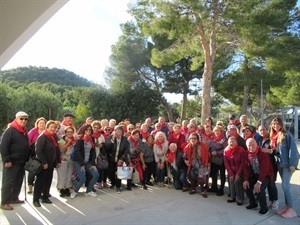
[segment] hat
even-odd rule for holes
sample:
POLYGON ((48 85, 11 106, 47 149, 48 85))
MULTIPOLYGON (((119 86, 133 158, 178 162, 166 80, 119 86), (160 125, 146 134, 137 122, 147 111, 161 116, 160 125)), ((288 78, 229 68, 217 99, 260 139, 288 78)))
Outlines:
POLYGON ((228 127, 228 131, 230 129, 236 129, 238 128, 234 125, 228 125, 227 129, 228 127))
POLYGON ((235 115, 231 114, 229 117, 229 120, 234 120, 236 118, 235 115))
POLYGON ((28 117, 28 114, 23 111, 18 111, 20 112, 17 112, 15 116, 16 118, 21 117, 28 117))
POLYGON ((70 113, 65 113, 63 117, 70 117, 74 118, 76 117, 72 114, 70 113))

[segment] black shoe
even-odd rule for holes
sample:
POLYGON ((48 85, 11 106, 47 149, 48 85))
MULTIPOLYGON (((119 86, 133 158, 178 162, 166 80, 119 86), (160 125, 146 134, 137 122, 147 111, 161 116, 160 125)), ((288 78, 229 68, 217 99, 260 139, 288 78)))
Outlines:
POLYGON ((217 192, 219 190, 217 188, 211 187, 212 188, 208 188, 207 191, 208 192, 217 192))
POLYGON ((227 203, 232 203, 236 201, 236 199, 229 199, 228 198, 227 203))
POLYGON ((131 186, 127 186, 127 190, 130 191, 132 190, 131 186))
POLYGON ((143 189, 146 190, 147 190, 147 186, 145 185, 143 185, 143 189))
POLYGON ((93 186, 92 191, 92 192, 96 192, 96 190, 93 186))
POLYGON ((248 204, 250 205, 246 206, 246 209, 255 209, 259 206, 258 205, 257 203, 253 204, 248 204))
POLYGON ((131 182, 131 187, 136 188, 138 186, 136 184, 132 183, 131 182))
POLYGON ((216 193, 217 196, 223 196, 224 194, 224 193, 223 189, 218 189, 218 191, 216 193))
POLYGON ((65 189, 65 196, 69 196, 68 197, 71 195, 70 190, 70 189, 66 188, 68 189, 65 189))
POLYGON ((266 210, 260 209, 259 211, 259 215, 264 216, 262 215, 266 215, 270 212, 269 211, 267 208, 266 210))
POLYGON ((66 196, 65 189, 61 189, 60 192, 60 197, 65 197, 66 196))
POLYGON ((145 183, 148 184, 146 185, 153 186, 153 183, 149 181, 145 183))
POLYGON ((41 205, 39 201, 40 200, 34 200, 33 203, 34 206, 37 207, 41 207, 41 205))
POLYGON ((243 204, 243 202, 237 202, 238 207, 239 206, 242 206, 243 204))
POLYGON ((115 185, 112 185, 108 188, 113 189, 114 189, 115 185))
POLYGON ((52 200, 51 202, 48 198, 46 199, 42 199, 42 202, 48 204, 52 204, 52 200))

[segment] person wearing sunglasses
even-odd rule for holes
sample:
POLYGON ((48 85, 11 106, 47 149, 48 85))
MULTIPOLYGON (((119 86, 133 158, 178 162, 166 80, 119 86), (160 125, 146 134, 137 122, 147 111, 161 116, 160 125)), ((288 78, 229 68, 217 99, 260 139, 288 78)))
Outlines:
POLYGON ((29 144, 29 140, 26 127, 28 120, 28 114, 22 111, 15 114, 15 119, 7 128, 4 132, 2 138, 0 145, 1 156, 3 163, 2 178, 1 201, 1 209, 6 210, 13 210, 13 207, 9 204, 21 203, 25 201, 19 200, 19 196, 21 189, 25 172, 24 165, 29 156, 30 152, 29 144))

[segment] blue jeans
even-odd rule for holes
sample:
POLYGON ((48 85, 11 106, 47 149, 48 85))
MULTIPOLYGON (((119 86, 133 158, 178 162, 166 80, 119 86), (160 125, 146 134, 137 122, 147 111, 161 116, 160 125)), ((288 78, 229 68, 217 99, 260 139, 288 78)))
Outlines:
POLYGON ((81 166, 77 161, 76 163, 74 160, 73 165, 76 171, 79 182, 77 183, 75 189, 73 190, 77 193, 82 186, 86 181, 86 172, 88 172, 92 177, 87 187, 86 193, 91 192, 93 187, 97 181, 99 177, 99 174, 97 169, 95 170, 90 167, 92 167, 91 163, 85 163, 85 171, 83 171, 81 170, 81 166))
POLYGON ((288 167, 281 167, 283 168, 279 168, 279 172, 281 176, 282 182, 282 187, 284 194, 285 199, 285 203, 288 207, 293 208, 294 206, 294 204, 290 187, 290 182, 292 174, 289 169, 288 167))
POLYGON ((157 175, 156 173, 157 182, 164 182, 165 170, 165 168, 161 169, 158 168, 158 165, 157 167, 157 175))

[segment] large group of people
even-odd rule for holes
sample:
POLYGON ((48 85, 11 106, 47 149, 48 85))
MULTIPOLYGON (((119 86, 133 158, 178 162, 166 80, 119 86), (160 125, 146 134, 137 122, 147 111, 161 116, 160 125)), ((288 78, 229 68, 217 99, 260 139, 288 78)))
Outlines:
POLYGON ((183 120, 181 124, 167 123, 163 117, 159 117, 153 127, 151 118, 147 118, 144 123, 132 124, 129 118, 119 123, 113 119, 95 120, 89 116, 83 125, 77 129, 73 123, 74 115, 66 112, 62 121, 47 120, 42 117, 36 120, 35 127, 27 133, 26 125, 29 117, 27 113, 20 111, 15 115, 15 119, 3 133, 0 148, 3 164, 3 171, 1 195, 1 210, 13 210, 12 204, 24 203, 19 197, 23 180, 25 173, 24 166, 28 158, 34 156, 39 159, 42 165, 42 171, 36 175, 28 173, 28 194, 33 193, 33 205, 41 208, 41 204, 52 204, 50 190, 54 171, 57 170, 57 189, 61 197, 69 197, 73 199, 77 196, 81 188, 85 186, 85 195, 91 197, 97 197, 97 188, 106 188, 115 189, 119 195, 122 191, 121 179, 118 175, 117 168, 125 166, 131 168, 139 182, 134 181, 133 177, 127 177, 126 189, 130 191, 139 184, 145 190, 150 186, 156 185, 163 188, 167 182, 178 190, 192 194, 199 192, 203 198, 208 198, 208 193, 214 193, 218 196, 223 196, 226 180, 228 184, 228 203, 235 203, 240 207, 244 204, 246 195, 249 202, 245 209, 255 209, 260 207, 259 215, 267 215, 271 208, 284 218, 292 218, 297 216, 294 205, 290 184, 291 178, 298 164, 299 154, 296 144, 291 134, 285 130, 283 122, 280 118, 273 118, 268 132, 266 126, 262 125, 256 128, 248 124, 246 115, 241 115, 239 122, 234 115, 230 115, 227 125, 218 120, 215 125, 210 117, 206 118, 205 123, 198 125, 195 119, 183 120), (279 210, 278 191, 276 185, 277 171, 281 177, 284 196, 284 206, 279 210), (269 197, 269 206, 267 202, 266 190, 269 197))

